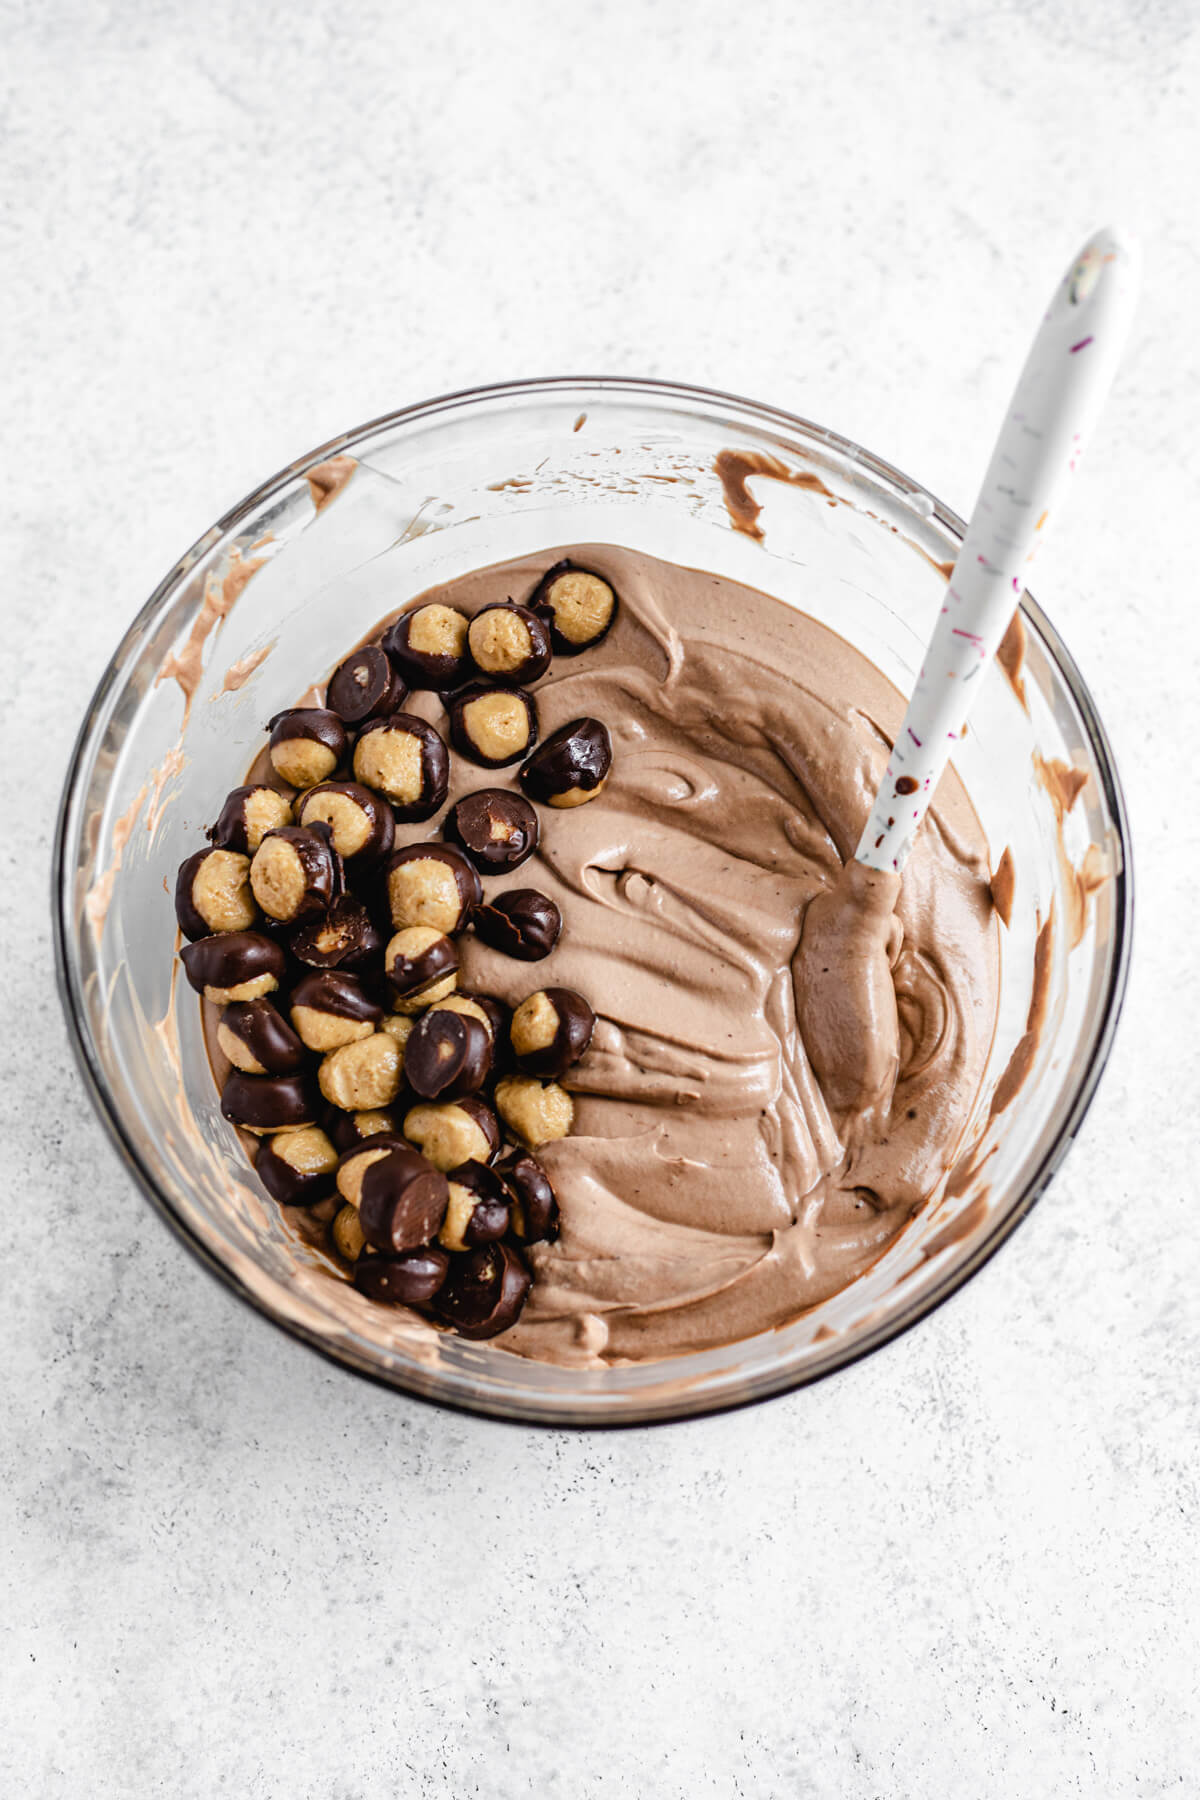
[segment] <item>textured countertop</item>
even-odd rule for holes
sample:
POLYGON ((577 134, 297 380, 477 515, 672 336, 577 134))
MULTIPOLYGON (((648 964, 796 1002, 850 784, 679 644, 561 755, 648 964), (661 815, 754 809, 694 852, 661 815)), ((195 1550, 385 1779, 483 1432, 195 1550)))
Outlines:
POLYGON ((10 1010, 0 1042, 0 1111, 9 1221, 0 1342, 0 1794, 6 1796, 569 1796, 1001 1797, 1196 1793, 1200 1589, 1196 1539, 1200 1342, 1195 775, 1199 628, 1194 589, 1199 387, 1194 171, 1200 164, 1200 35, 1185 0, 841 6, 491 3, 113 7, 66 0, 8 18, 0 133, 4 346, 4 946, 10 1010), (274 1332, 197 1269, 135 1193, 88 1110, 55 999, 45 896, 54 809, 74 727, 123 627, 180 551, 252 485, 308 447, 386 408, 485 379, 584 370, 690 379, 789 406, 871 445, 965 512, 1043 297, 1088 229, 1112 217, 1142 235, 1148 279, 1136 343, 1070 509, 1041 565, 1037 593, 1073 648, 1114 739, 1134 822, 1140 918, 1128 1010, 1097 1105, 1053 1190, 999 1257, 958 1297, 899 1343, 819 1388, 725 1419, 611 1437, 538 1434, 439 1414, 353 1381, 274 1332))

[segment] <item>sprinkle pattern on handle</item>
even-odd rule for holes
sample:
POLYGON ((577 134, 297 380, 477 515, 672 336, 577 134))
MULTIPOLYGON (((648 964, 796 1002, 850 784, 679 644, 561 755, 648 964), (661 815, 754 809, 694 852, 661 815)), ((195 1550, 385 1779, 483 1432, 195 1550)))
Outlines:
POLYGON ((1063 496, 1114 377, 1136 302, 1140 262, 1136 245, 1113 230, 1101 230, 1088 241, 1056 290, 1016 387, 951 577, 946 597, 881 784, 857 850, 857 860, 877 870, 902 870, 941 774, 962 732, 984 669, 993 658, 1024 588, 1027 569, 1063 496))

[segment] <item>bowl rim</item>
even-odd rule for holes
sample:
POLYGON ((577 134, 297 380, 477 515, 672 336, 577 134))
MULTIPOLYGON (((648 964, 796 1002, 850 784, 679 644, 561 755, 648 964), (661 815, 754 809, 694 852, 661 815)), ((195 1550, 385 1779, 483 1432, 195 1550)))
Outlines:
POLYGON ((430 1407, 529 1429, 618 1431, 681 1423, 741 1410, 825 1380, 902 1336, 957 1294, 998 1252, 1041 1199, 1084 1122, 1107 1064, 1126 996, 1132 953, 1134 886, 1129 815, 1110 740, 1076 661, 1042 608, 1027 590, 1020 603, 1066 683, 1094 752, 1102 795, 1122 853, 1112 879, 1113 947, 1106 987, 1100 998, 1100 1023, 1087 1064, 1079 1073, 1059 1130, 1018 1200, 969 1255, 928 1291, 839 1350, 835 1341, 821 1366, 765 1372, 752 1378, 753 1391, 698 1396, 687 1387, 670 1409, 654 1402, 615 1418, 545 1411, 533 1414, 489 1396, 438 1395, 364 1364, 283 1313, 220 1260, 178 1214, 145 1165, 108 1091, 76 988, 67 860, 67 830, 81 767, 99 713, 129 652, 174 586, 212 546, 305 472, 381 431, 454 411, 473 403, 591 389, 608 396, 721 404, 746 414, 749 421, 817 441, 905 494, 923 494, 933 501, 931 517, 961 542, 967 526, 959 516, 903 471, 835 431, 794 413, 726 391, 654 378, 580 375, 526 378, 458 389, 377 416, 290 462, 235 504, 179 557, 134 616, 110 657, 83 715, 69 759, 57 816, 51 865, 51 904, 56 982, 72 1048, 89 1100, 117 1153, 151 1207, 204 1269, 263 1319, 341 1369, 430 1407))

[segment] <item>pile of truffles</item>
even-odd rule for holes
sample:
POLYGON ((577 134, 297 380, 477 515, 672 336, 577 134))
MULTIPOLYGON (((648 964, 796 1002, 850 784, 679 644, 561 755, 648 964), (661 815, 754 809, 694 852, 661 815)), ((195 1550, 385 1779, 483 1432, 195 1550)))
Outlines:
POLYGON ((231 1068, 220 1095, 223 1116, 257 1140, 256 1172, 279 1203, 305 1208, 368 1298, 415 1307, 467 1338, 491 1338, 517 1321, 533 1280, 522 1247, 557 1236, 559 1207, 548 1175, 531 1151, 572 1131, 574 1102, 559 1081, 589 1048, 595 1015, 583 995, 552 985, 534 991, 511 1013, 492 996, 459 990, 457 937, 469 928, 500 952, 531 963, 550 955, 562 929, 558 906, 535 888, 512 888, 488 900, 481 877, 518 867, 538 848, 540 807, 577 807, 601 794, 613 761, 608 731, 598 719, 577 718, 539 742, 538 707, 530 689, 557 655, 582 653, 606 634, 618 609, 614 589, 596 574, 564 562, 549 570, 524 606, 508 600, 469 617, 446 604, 419 604, 341 664, 328 683, 325 706, 289 709, 269 721, 270 776, 229 793, 205 847, 181 864, 174 897, 189 984, 217 1009, 216 1042, 231 1068), (427 823, 447 801, 452 754, 441 731, 403 708, 410 689, 434 690, 446 708, 449 742, 462 759, 489 770, 519 763, 519 791, 488 786, 462 796, 441 821, 441 837, 396 845, 397 826, 427 823))

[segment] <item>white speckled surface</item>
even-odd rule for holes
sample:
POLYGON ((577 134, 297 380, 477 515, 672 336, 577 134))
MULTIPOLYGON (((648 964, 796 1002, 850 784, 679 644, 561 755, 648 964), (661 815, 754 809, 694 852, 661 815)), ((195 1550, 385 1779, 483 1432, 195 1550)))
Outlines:
POLYGON ((5 26, 0 264, 5 270, 4 740, 27 799, 7 812, 3 898, 11 1024, 0 1039, 0 1105, 10 1210, 0 1347, 6 1394, 0 1449, 0 1792, 6 1796, 688 1796, 1152 1796, 1196 1793, 1200 1361, 1194 828, 1170 845, 1196 761, 1197 270, 1194 171, 1200 164, 1200 35, 1187 0, 810 6, 484 4, 115 7, 61 0, 5 26), (1037 587, 1093 687, 1121 758, 1136 834, 1141 921, 1128 1013, 1099 1103, 1052 1193, 992 1266, 937 1316, 866 1365, 761 1411, 650 1433, 595 1438, 539 1435, 433 1413, 342 1376, 248 1315, 187 1259, 130 1186, 88 1111, 54 999, 45 892, 53 812, 74 726, 122 628, 179 551, 260 478, 314 443, 385 408, 482 379, 587 369, 693 379, 794 407, 867 443, 965 510, 1043 295, 1086 230, 1112 216, 1143 235, 1149 284, 1127 372, 1037 587))

